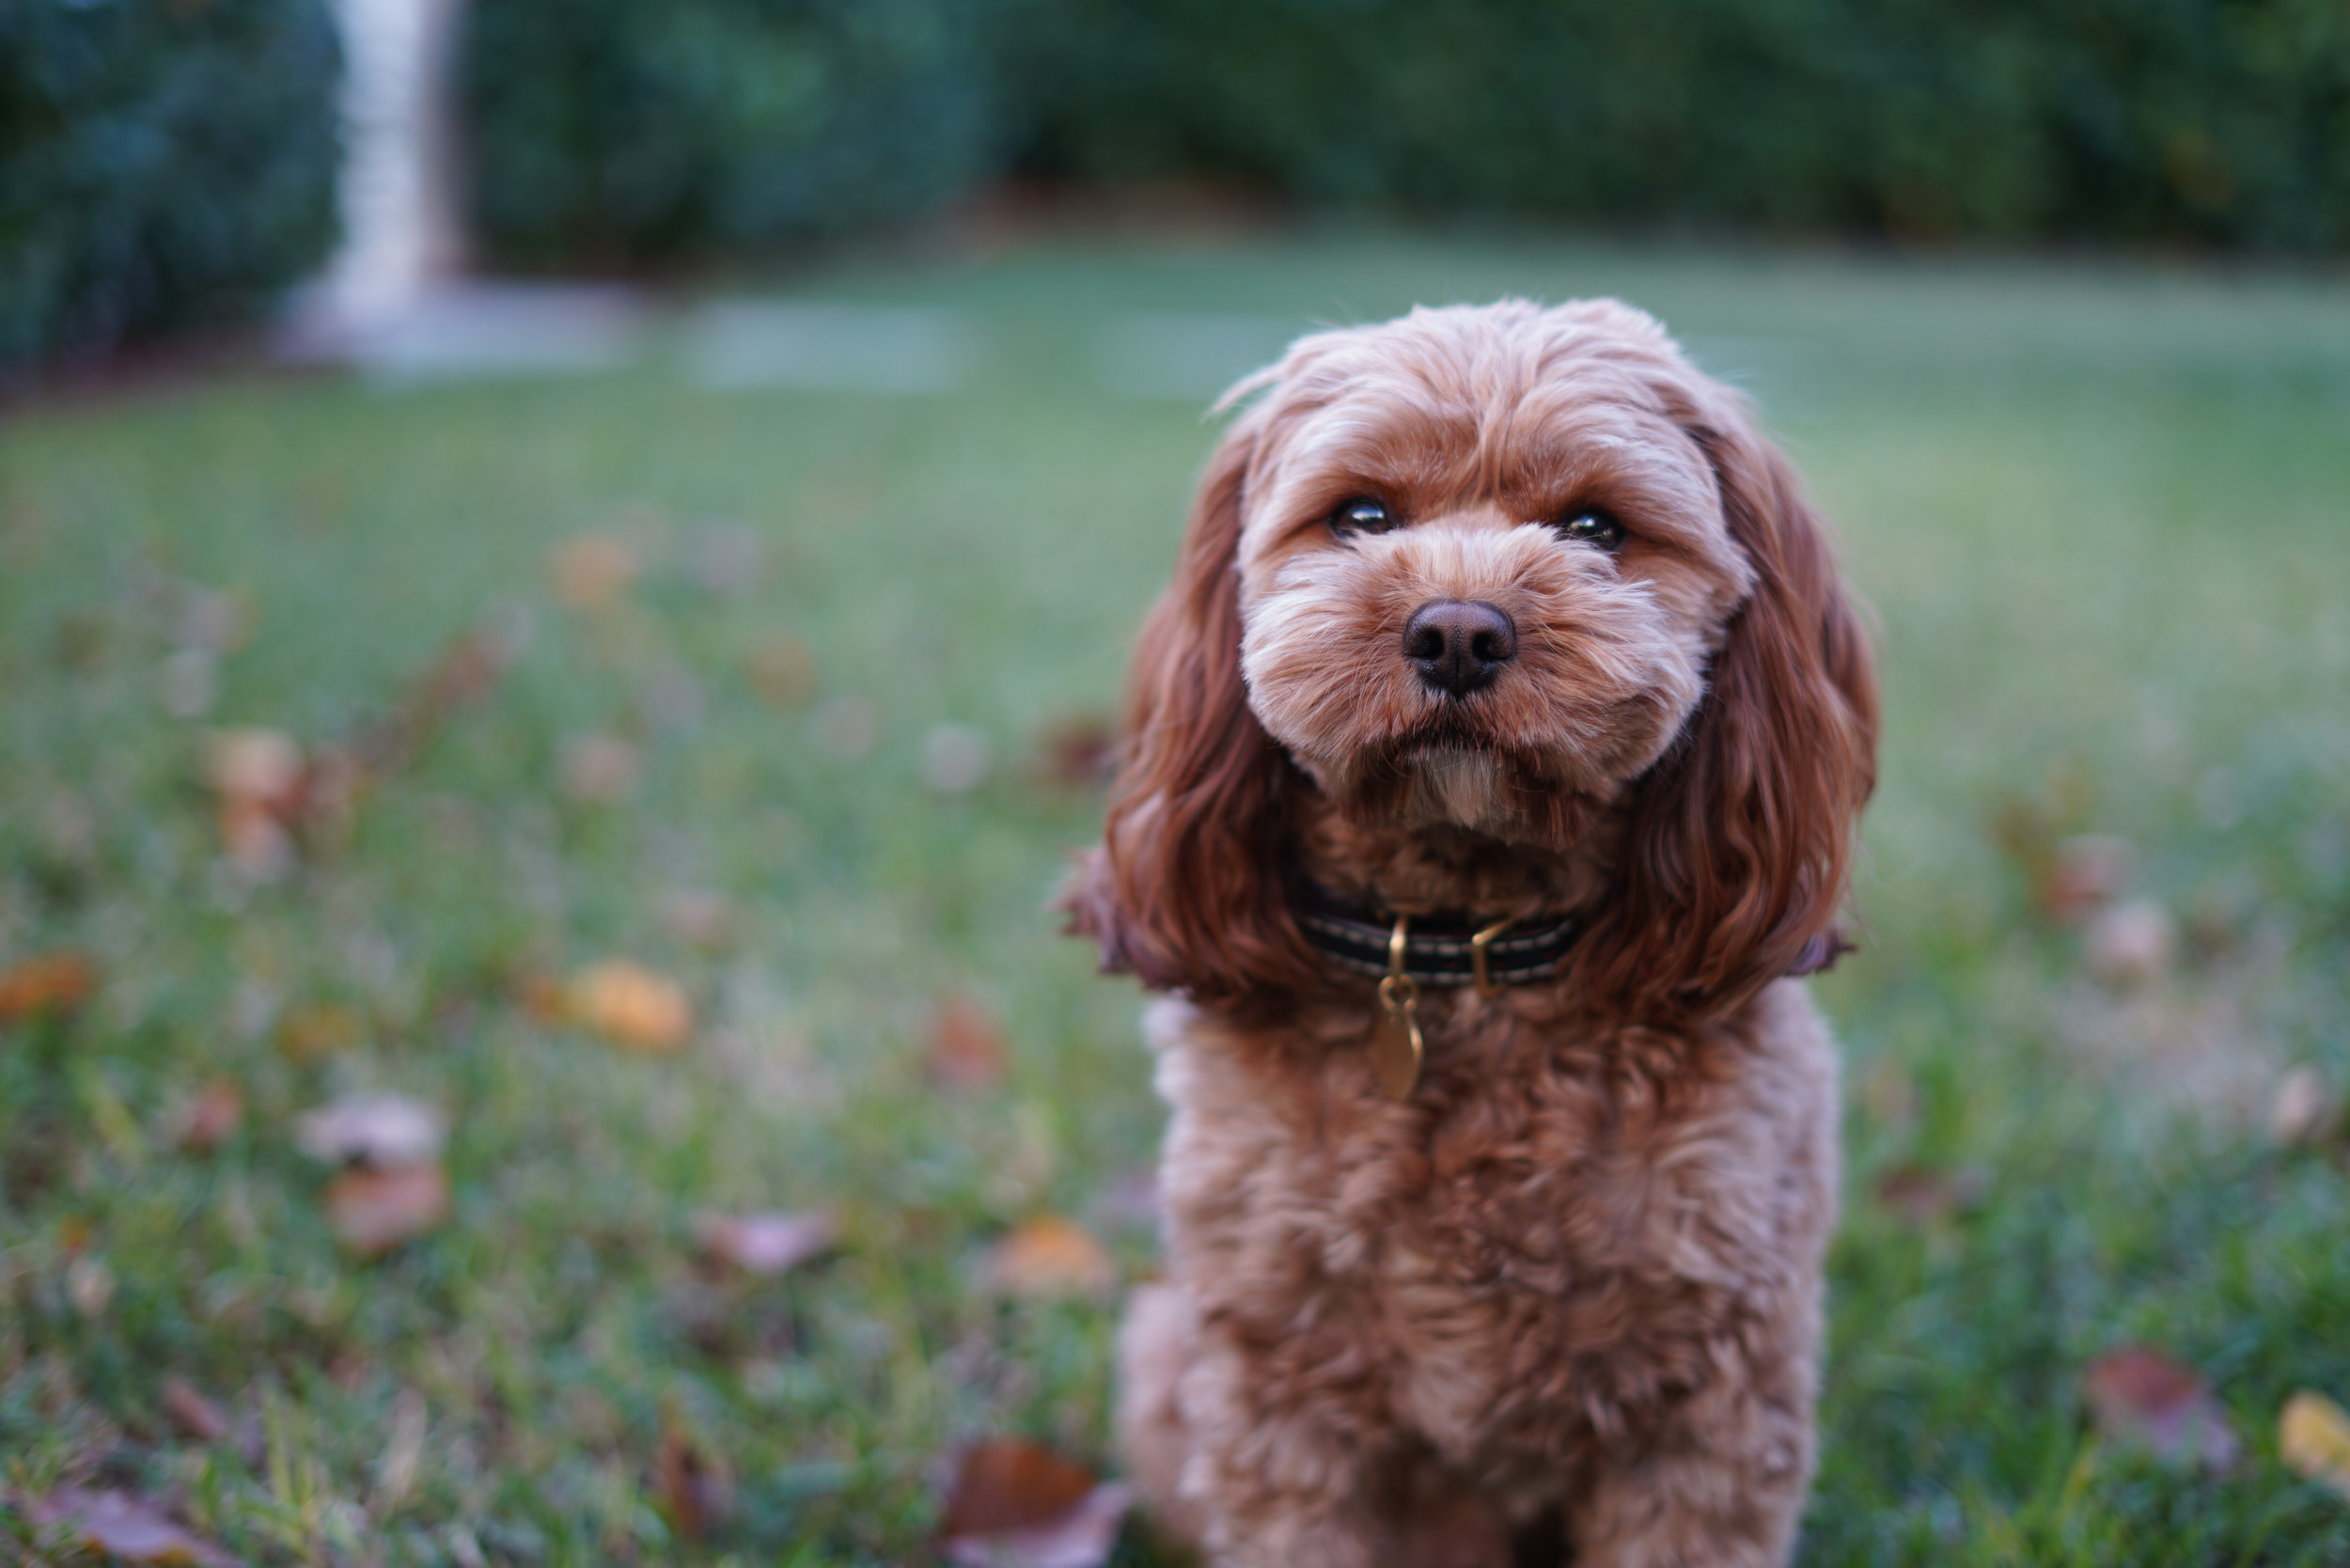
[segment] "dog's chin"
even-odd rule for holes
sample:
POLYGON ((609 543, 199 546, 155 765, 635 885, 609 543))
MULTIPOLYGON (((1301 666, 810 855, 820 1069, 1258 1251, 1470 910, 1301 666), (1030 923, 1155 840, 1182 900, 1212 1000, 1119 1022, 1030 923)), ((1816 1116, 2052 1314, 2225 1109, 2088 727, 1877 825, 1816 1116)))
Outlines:
POLYGON ((1582 837, 1599 802, 1594 791, 1579 786, 1559 760, 1460 737, 1417 737, 1364 750, 1336 769, 1313 769, 1348 820, 1364 828, 1410 831, 1448 826, 1503 842, 1559 850, 1571 847, 1582 837))

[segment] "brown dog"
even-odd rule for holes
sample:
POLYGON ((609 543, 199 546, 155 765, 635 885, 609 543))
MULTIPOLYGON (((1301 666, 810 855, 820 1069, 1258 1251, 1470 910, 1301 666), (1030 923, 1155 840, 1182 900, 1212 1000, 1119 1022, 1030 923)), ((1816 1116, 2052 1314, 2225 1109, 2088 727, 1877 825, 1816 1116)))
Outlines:
POLYGON ((1132 1468, 1164 1521, 1224 1562, 1266 1568, 1528 1561, 1726 1567, 1784 1560, 1812 1470, 1824 1247, 1833 1222, 1839 1152, 1833 1048, 1798 975, 1832 957, 1854 823, 1873 783, 1874 676, 1817 520, 1741 397, 1697 372, 1651 317, 1601 301, 1419 310, 1393 323, 1308 336, 1231 395, 1263 394, 1234 422, 1206 473, 1173 580, 1142 632, 1131 684, 1129 743, 1104 836, 1070 892, 1076 926, 1164 997, 1146 1022, 1172 1119, 1162 1160, 1169 1281, 1136 1295, 1123 1335, 1122 1435, 1132 1468))

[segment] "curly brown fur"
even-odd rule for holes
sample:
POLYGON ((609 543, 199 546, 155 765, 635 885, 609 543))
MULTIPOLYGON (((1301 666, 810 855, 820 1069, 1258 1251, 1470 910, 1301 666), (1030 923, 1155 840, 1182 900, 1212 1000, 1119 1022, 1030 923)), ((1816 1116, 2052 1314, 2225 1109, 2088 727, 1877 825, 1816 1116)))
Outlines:
POLYGON ((1078 928, 1165 997, 1148 1018, 1160 1091, 1174 1110, 1162 1164, 1170 1278, 1134 1302, 1121 1346, 1128 1463, 1169 1526, 1232 1565, 1495 1564, 1571 1553, 1578 1564, 1777 1564, 1787 1555, 1811 1466, 1823 1252, 1835 1211, 1836 1104, 1832 1046, 1800 983, 1781 979, 1841 901, 1854 821, 1871 788, 1876 705, 1870 659, 1814 516, 1740 398, 1694 370, 1652 319, 1604 301, 1417 311, 1395 323, 1310 336, 1237 394, 1262 393, 1229 431, 1204 478, 1173 580, 1142 633, 1133 676, 1127 754, 1104 833, 1068 895, 1078 928), (1403 914, 1579 915, 1587 930, 1553 982, 1425 996, 1425 1073, 1402 1105, 1381 1095, 1368 1058, 1372 991, 1315 955, 1290 911, 1298 878, 1403 914), (1517 647, 1488 685, 1461 695, 1432 688, 1402 655, 1402 627, 1418 605, 1480 601, 1510 618, 1517 647), (1618 550, 1565 537, 1553 525, 1595 507, 1622 523, 1618 550), (1368 495, 1402 525, 1376 534, 1333 530, 1333 509, 1368 495))

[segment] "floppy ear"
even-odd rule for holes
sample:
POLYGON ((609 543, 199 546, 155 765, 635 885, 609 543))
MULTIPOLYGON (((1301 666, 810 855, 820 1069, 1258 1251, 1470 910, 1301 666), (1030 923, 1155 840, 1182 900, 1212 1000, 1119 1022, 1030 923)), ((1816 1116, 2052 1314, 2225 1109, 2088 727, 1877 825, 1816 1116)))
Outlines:
POLYGON ((1257 445, 1254 421, 1245 417, 1217 448, 1201 481, 1172 579, 1145 621, 1129 676, 1123 760, 1107 811, 1103 844, 1086 855, 1062 902, 1072 913, 1071 930, 1098 938, 1105 970, 1129 970, 1153 989, 1182 988, 1201 1001, 1292 989, 1311 972, 1312 960, 1287 910, 1280 866, 1280 779, 1289 762, 1248 708, 1242 674, 1237 553, 1245 485, 1257 445))
POLYGON ((1581 983, 1633 1014, 1675 1017, 1726 1009, 1797 965, 1815 937, 1825 937, 1846 887, 1856 818, 1873 787, 1878 696, 1866 636, 1840 585, 1825 530, 1788 464, 1727 394, 1703 404, 1687 427, 1716 469, 1730 531, 1756 572, 1757 588, 1730 622, 1704 697, 1672 750, 1637 784, 1616 896, 1586 948, 1581 983))

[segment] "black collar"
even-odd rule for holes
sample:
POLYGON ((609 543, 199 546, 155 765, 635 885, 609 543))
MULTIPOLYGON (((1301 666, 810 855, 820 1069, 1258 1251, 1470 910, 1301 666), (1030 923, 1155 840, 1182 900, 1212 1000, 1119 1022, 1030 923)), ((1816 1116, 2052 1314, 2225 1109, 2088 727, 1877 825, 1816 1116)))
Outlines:
MULTIPOLYGON (((1495 921, 1454 913, 1408 917, 1405 926, 1402 971, 1418 983, 1440 987, 1478 986, 1482 990, 1551 979, 1581 933, 1582 923, 1573 916, 1495 921)), ((1321 954, 1342 968, 1371 978, 1387 976, 1398 915, 1350 902, 1317 886, 1302 887, 1296 916, 1307 940, 1321 954)))

